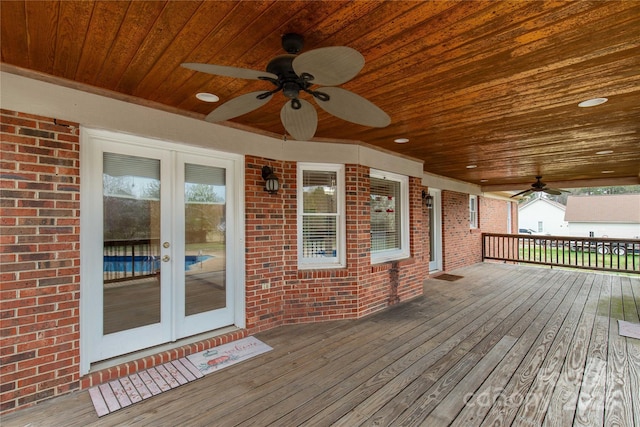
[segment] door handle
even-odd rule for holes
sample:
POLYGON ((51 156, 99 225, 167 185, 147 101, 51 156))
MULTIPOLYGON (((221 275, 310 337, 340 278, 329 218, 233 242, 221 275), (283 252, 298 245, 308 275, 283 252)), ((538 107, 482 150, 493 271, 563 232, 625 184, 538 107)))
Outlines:
POLYGON ((165 255, 162 257, 162 261, 164 262, 168 262, 170 261, 170 257, 169 255, 165 255))

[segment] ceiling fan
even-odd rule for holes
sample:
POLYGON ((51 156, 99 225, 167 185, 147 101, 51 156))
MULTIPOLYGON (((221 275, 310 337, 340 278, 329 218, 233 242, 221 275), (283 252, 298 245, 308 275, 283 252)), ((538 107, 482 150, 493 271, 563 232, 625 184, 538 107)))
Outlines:
POLYGON ((261 71, 229 66, 199 63, 182 63, 183 67, 196 71, 222 76, 266 81, 275 85, 274 89, 248 93, 227 101, 211 112, 205 119, 211 122, 225 121, 250 112, 267 103, 275 93, 282 91, 287 100, 280 113, 282 123, 287 132, 297 140, 310 140, 316 132, 318 119, 316 110, 310 102, 300 98, 302 92, 309 94, 323 110, 339 118, 353 123, 374 127, 384 127, 390 124, 391 119, 384 111, 368 100, 350 91, 335 86, 343 84, 357 75, 364 66, 365 59, 359 52, 352 48, 344 46, 336 46, 319 48, 297 55, 303 47, 303 37, 294 33, 282 35, 282 46, 287 53, 273 58, 268 64, 265 71, 261 71), (311 89, 315 84, 324 86, 311 89))
POLYGON ((536 182, 531 185, 532 188, 525 190, 511 196, 511 198, 520 196, 524 197, 535 192, 542 192, 553 195, 559 195, 563 193, 569 193, 570 191, 559 189, 547 188, 546 184, 541 181, 542 176, 536 176, 536 182))

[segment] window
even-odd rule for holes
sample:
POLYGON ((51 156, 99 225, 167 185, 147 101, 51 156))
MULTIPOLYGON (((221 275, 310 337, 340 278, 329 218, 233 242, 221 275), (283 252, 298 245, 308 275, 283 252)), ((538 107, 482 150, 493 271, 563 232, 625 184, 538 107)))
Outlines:
POLYGON ((409 245, 409 226, 408 177, 375 170, 371 170, 370 174, 371 230, 371 257, 372 263, 378 263, 396 259, 406 258, 410 256, 409 245))
POLYGON ((469 195, 469 206, 470 224, 470 228, 474 229, 479 227, 478 226, 478 219, 477 200, 477 196, 473 195, 469 195))
POLYGON ((345 256, 344 173, 344 165, 299 163, 297 176, 298 206, 298 262, 299 268, 315 268, 342 267, 346 265, 345 256))
POLYGON ((536 231, 541 232, 543 232, 544 228, 543 227, 543 221, 538 221, 538 230, 536 231))

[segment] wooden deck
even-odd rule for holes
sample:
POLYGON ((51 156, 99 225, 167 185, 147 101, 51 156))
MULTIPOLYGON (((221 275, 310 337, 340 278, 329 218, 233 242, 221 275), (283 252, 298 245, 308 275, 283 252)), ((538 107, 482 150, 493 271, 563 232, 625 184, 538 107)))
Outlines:
POLYGON ((256 335, 275 350, 98 419, 86 390, 54 399, 3 418, 2 426, 87 426, 91 425, 162 426, 260 426, 329 425, 348 426, 367 425, 478 426, 482 425, 547 426, 640 426, 640 340, 618 336, 618 318, 639 323, 640 301, 640 278, 561 270, 485 263, 451 272, 465 277, 454 282, 430 278, 425 284, 425 296, 361 320, 286 326, 256 335))

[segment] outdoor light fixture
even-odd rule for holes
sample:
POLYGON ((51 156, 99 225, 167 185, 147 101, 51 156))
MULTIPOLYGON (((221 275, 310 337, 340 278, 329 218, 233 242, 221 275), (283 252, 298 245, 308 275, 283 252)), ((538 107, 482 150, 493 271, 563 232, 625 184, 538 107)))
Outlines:
POLYGON ((428 194, 424 189, 422 192, 422 198, 424 201, 425 205, 428 209, 432 209, 433 203, 433 199, 432 195, 428 194))
POLYGON ((279 189, 279 182, 271 167, 265 165, 262 169, 262 177, 265 181, 265 191, 271 194, 276 194, 279 189))

